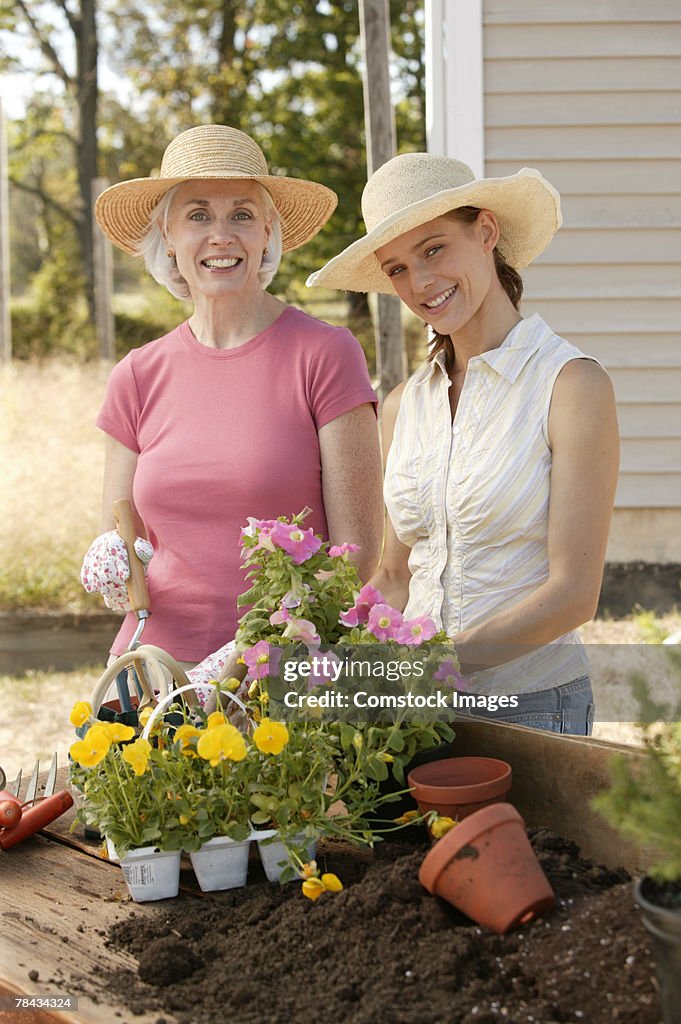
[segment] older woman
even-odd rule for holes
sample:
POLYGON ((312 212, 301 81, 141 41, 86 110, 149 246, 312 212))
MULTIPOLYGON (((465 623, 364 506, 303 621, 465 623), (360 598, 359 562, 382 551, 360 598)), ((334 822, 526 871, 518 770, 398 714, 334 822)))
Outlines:
MULTIPOLYGON (((106 434, 103 531, 86 556, 81 576, 87 590, 101 592, 111 607, 125 607, 126 558, 113 527, 112 502, 123 497, 133 501, 141 532, 154 549, 147 573, 152 613, 144 639, 167 650, 188 668, 233 637, 237 622, 236 597, 246 588, 240 570, 240 530, 249 517, 270 518, 312 508, 307 525, 333 541, 359 544, 358 569, 366 578, 376 568, 382 529, 380 456, 373 394, 360 344, 347 330, 327 325, 266 292, 283 252, 303 244, 317 233, 336 207, 336 194, 316 183, 269 174, 261 149, 245 134, 228 126, 206 125, 183 132, 166 149, 159 177, 120 182, 97 199, 96 217, 104 233, 125 252, 144 257, 149 272, 175 296, 192 301, 190 318, 166 335, 130 352, 113 370, 97 424, 106 434)), ((114 655, 126 650, 136 624, 129 613, 113 645, 114 655)), ((220 667, 213 659, 210 675, 220 667)))
POLYGON ((488 715, 555 731, 589 733, 594 711, 588 664, 574 630, 594 614, 598 598, 618 470, 618 434, 612 386, 602 367, 553 332, 538 314, 524 319, 518 309, 523 286, 518 271, 544 251, 561 222, 559 195, 536 170, 526 168, 507 178, 479 179, 460 161, 430 154, 405 154, 385 163, 369 180, 361 202, 368 232, 307 281, 312 285, 397 294, 407 307, 431 327, 435 336, 426 364, 387 398, 383 414, 384 450, 387 454, 384 491, 389 520, 381 566, 371 582, 408 615, 429 614, 450 633, 475 693, 490 696, 488 715), (505 710, 493 710, 499 694, 508 697, 505 710))

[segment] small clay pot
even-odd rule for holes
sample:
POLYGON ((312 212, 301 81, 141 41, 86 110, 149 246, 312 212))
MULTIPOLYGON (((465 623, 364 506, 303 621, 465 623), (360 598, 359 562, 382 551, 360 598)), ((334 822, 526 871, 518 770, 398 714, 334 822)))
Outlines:
POLYGON ((426 763, 412 770, 408 776, 408 783, 421 814, 434 810, 441 816, 447 816, 458 821, 488 805, 505 800, 511 787, 512 775, 511 766, 500 759, 474 756, 460 756, 426 763))
POLYGON ((533 851, 527 836, 523 819, 514 807, 507 803, 496 803, 471 814, 434 845, 421 864, 419 879, 428 891, 445 899, 479 924, 500 934, 528 922, 551 908, 555 902, 555 895, 533 851))

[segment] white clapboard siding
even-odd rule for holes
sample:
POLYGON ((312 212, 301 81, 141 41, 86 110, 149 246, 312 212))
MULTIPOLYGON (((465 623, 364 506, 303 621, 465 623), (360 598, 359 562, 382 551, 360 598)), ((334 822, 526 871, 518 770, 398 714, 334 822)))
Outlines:
POLYGON ((486 149, 486 159, 512 159, 525 162, 547 160, 563 157, 597 159, 630 158, 632 154, 645 153, 650 157, 673 158, 681 157, 681 126, 665 126, 651 125, 618 125, 610 126, 596 125, 553 127, 536 127, 518 126, 488 129, 485 133, 486 149))
POLYGON ((654 447, 653 442, 659 438, 677 438, 681 446, 681 416, 678 403, 661 403, 653 405, 642 403, 634 403, 618 402, 618 418, 621 436, 625 438, 636 438, 647 439, 650 447, 654 447))
POLYGON ((546 93, 578 95, 582 91, 628 91, 635 89, 644 92, 681 88, 681 63, 677 56, 661 57, 610 57, 604 59, 576 57, 549 59, 538 50, 524 60, 498 59, 486 61, 485 76, 485 94, 510 92, 534 94, 538 89, 546 93))
POLYGON ((547 265, 552 263, 571 264, 574 269, 581 265, 598 263, 611 264, 634 263, 640 266, 650 263, 671 263, 681 274, 681 234, 678 230, 666 228, 646 229, 628 229, 620 227, 605 229, 578 229, 564 226, 553 239, 549 247, 536 265, 547 265))
POLYGON ((493 94, 485 100, 485 119, 487 127, 506 127, 510 117, 515 125, 537 126, 570 125, 613 125, 678 124, 678 95, 660 90, 656 92, 585 92, 575 95, 567 105, 557 105, 554 93, 522 94, 522 101, 513 93, 493 94))
MULTIPOLYGON (((552 161, 541 159, 541 172, 559 191, 563 197, 596 194, 632 194, 638 197, 644 195, 672 194, 681 192, 681 167, 678 160, 656 159, 653 174, 648 160, 639 157, 629 159, 605 160, 576 160, 568 159, 552 161)), ((518 161, 502 161, 487 159, 485 172, 492 177, 501 177, 514 174, 518 169, 518 161)), ((681 104, 681 92, 675 100, 677 107, 681 104)))
MULTIPOLYGON (((526 295, 536 301, 546 297, 571 298, 575 295, 575 283, 579 288, 580 295, 586 298, 629 298, 632 294, 642 298, 657 297, 681 297, 681 275, 677 267, 670 263, 658 263, 638 264, 634 262, 623 264, 608 264, 593 262, 573 267, 568 265, 536 263, 527 268, 523 274, 526 295)), ((635 259, 635 252, 630 257, 635 259)))
MULTIPOLYGON (((648 508, 681 508, 681 474, 669 474, 655 473, 645 474, 621 473, 618 483, 615 502, 617 507, 648 508)), ((632 552, 624 561, 636 560, 636 554, 632 552)), ((678 536, 678 522, 675 527, 678 536)))
MULTIPOLYGON (((681 368, 681 327, 678 333, 667 335, 658 334, 654 336, 654 345, 652 335, 648 334, 619 333, 610 335, 579 335, 579 346, 585 353, 592 356, 608 369, 625 368, 644 370, 650 368, 681 368)), ((678 414, 681 424, 681 409, 678 414)))
POLYGON ((538 310, 559 335, 567 331, 580 333, 629 331, 670 333, 678 330, 681 323, 681 299, 670 298, 648 299, 631 298, 625 302, 618 299, 607 299, 597 300, 581 297, 576 289, 574 299, 550 298, 544 297, 534 302, 528 294, 523 303, 523 310, 526 315, 538 310))
POLYGON ((543 24, 537 23, 529 27, 525 24, 487 24, 484 39, 484 53, 486 58, 525 59, 541 54, 544 58, 551 57, 603 58, 616 57, 677 57, 681 51, 681 21, 677 15, 675 21, 657 22, 618 22, 617 17, 617 3, 613 0, 611 7, 611 21, 602 21, 584 26, 573 15, 570 6, 566 2, 564 23, 543 24))
POLYGON ((604 0, 572 0, 568 9, 564 0, 506 0, 486 4, 485 19, 487 24, 508 23, 512 21, 515 25, 524 24, 530 26, 540 23, 549 24, 571 21, 576 23, 611 22, 615 8, 619 23, 640 23, 648 21, 656 23, 667 20, 678 23, 679 17, 678 0, 655 0, 649 4, 644 0, 604 0))
POLYGON ((623 438, 621 446, 621 468, 624 473, 681 473, 681 445, 677 439, 657 439, 655 446, 650 446, 646 439, 637 439, 623 438))
POLYGON ((513 174, 521 166, 536 166, 561 192, 564 224, 545 253, 525 272, 524 315, 538 311, 557 332, 599 360, 611 375, 617 399, 622 442, 621 470, 616 503, 623 511, 681 509, 681 0, 483 0, 483 26, 485 137, 485 174, 496 177, 513 174))

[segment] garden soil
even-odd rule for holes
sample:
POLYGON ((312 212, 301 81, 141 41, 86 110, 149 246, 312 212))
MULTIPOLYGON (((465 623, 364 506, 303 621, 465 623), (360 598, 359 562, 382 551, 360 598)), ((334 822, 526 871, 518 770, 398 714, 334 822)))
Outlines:
POLYGON ((324 893, 314 904, 304 897, 297 882, 278 887, 257 880, 240 889, 199 898, 191 895, 158 906, 153 917, 134 913, 112 927, 106 942, 134 954, 138 971, 120 971, 106 979, 107 988, 134 1013, 156 1012, 158 1024, 169 1018, 188 1024, 375 1024, 558 1024, 581 1021, 585 1024, 660 1024, 651 953, 626 871, 606 869, 580 857, 577 845, 545 829, 529 829, 532 844, 557 894, 556 907, 543 918, 502 937, 486 931, 422 888, 417 876, 426 845, 383 843, 369 856, 321 849, 319 867, 339 873, 346 887, 341 894, 324 893))

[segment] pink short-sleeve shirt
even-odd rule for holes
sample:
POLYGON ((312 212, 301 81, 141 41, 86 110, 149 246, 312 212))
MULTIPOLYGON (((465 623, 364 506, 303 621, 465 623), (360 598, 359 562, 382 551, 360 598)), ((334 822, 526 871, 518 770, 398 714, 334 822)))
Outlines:
MULTIPOLYGON (((270 327, 236 349, 212 349, 198 342, 186 322, 165 336, 129 353, 112 371, 97 426, 139 455, 134 480, 133 497, 155 551, 148 575, 152 614, 145 628, 144 641, 164 648, 181 661, 198 661, 233 637, 237 626, 236 597, 247 588, 240 566, 239 532, 249 516, 264 518, 295 514, 307 505, 314 511, 305 524, 326 537, 318 429, 361 404, 376 402, 362 349, 350 331, 321 322, 293 307, 287 307, 270 327)), ((127 648, 136 622, 130 613, 125 620, 112 648, 117 655, 127 648)))

